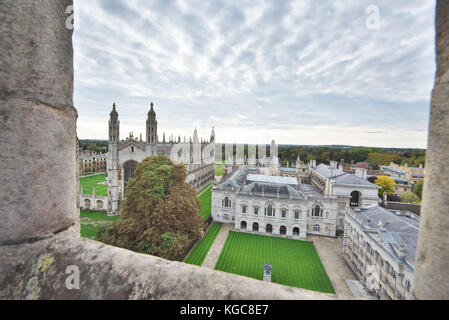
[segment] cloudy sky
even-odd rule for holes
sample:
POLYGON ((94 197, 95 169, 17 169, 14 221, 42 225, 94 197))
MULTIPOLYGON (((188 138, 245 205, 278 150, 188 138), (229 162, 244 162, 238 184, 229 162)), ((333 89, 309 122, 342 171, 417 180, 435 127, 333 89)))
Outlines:
POLYGON ((113 102, 117 104, 121 125, 121 139, 133 131, 135 136, 145 132, 145 122, 150 103, 154 101, 159 125, 159 134, 190 136, 195 125, 203 138, 210 135, 211 127, 215 125, 218 142, 267 143, 274 139, 281 144, 339 144, 396 147, 426 147, 430 99, 435 71, 434 32, 435 0, 376 0, 362 1, 328 0, 264 1, 248 0, 200 1, 186 0, 74 0, 78 19, 74 34, 75 60, 75 90, 74 101, 79 113, 78 136, 82 139, 107 139, 109 113, 113 102))

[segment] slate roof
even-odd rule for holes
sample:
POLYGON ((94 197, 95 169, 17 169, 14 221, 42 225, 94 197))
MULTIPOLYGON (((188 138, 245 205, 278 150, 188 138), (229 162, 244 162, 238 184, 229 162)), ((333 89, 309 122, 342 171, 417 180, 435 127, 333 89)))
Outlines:
POLYGON ((242 167, 233 173, 227 176, 215 187, 213 188, 221 188, 225 187, 232 188, 240 188, 243 184, 249 172, 249 168, 246 166, 242 166, 242 167))
POLYGON ((373 184, 367 180, 359 177, 353 174, 344 172, 337 169, 330 169, 330 167, 324 164, 320 164, 315 168, 313 170, 318 173, 325 178, 332 179, 335 181, 336 185, 360 185, 368 187, 381 188, 374 184, 373 184))
POLYGON ((247 178, 248 183, 255 182, 261 182, 278 184, 297 185, 298 185, 298 182, 296 178, 292 177, 272 176, 263 175, 249 174, 247 178))
POLYGON ((393 211, 387 210, 377 205, 369 206, 354 210, 368 225, 371 229, 376 229, 386 246, 385 249, 389 251, 394 258, 402 262, 405 262, 398 257, 395 249, 403 243, 406 254, 414 261, 416 253, 416 248, 418 239, 419 227, 419 220, 406 216, 400 215, 393 211), (383 221, 384 225, 384 228, 379 227, 379 221, 383 221))

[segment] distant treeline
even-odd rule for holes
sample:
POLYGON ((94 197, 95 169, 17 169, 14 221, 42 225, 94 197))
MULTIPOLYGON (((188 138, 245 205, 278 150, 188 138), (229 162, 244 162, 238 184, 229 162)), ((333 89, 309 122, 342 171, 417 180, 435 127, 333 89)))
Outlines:
POLYGON ((79 147, 81 150, 88 151, 92 151, 96 153, 104 154, 107 153, 108 149, 108 141, 98 140, 79 140, 79 147))
MULTIPOLYGON (((307 163, 311 160, 315 160, 319 163, 329 164, 331 160, 338 161, 342 159, 349 164, 351 161, 358 162, 367 162, 373 169, 377 169, 382 165, 388 165, 392 162, 401 165, 408 164, 408 166, 419 167, 420 164, 425 165, 425 158, 426 150, 420 149, 396 148, 355 147, 334 145, 330 146, 307 146, 279 145, 278 150, 280 159, 285 166, 288 163, 292 164, 296 163, 298 154, 302 162, 307 163)), ((108 141, 98 140, 79 140, 80 149, 85 150, 93 151, 97 153, 107 153, 108 141)), ((244 145, 244 155, 248 156, 248 146, 244 145)), ((270 146, 266 145, 267 156, 270 156, 270 146)), ((222 147, 223 160, 225 154, 224 145, 222 147)), ((237 151, 234 145, 234 156, 237 151)))
POLYGON ((302 161, 307 163, 310 160, 315 160, 319 163, 329 164, 331 160, 338 161, 342 159, 349 164, 351 161, 358 162, 367 162, 373 169, 377 169, 382 165, 388 165, 392 162, 401 165, 408 164, 408 166, 417 167, 421 164, 425 166, 425 155, 426 151, 421 149, 403 149, 385 148, 363 147, 333 146, 279 146, 279 157, 285 165, 287 161, 294 164, 299 154, 302 161))

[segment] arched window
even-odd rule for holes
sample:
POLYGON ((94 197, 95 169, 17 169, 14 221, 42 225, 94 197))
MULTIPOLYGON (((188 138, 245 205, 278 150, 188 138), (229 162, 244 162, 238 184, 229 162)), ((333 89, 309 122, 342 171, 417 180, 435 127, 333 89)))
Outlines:
POLYGON ((316 232, 320 232, 320 225, 316 224, 315 226, 314 224, 313 231, 316 232))
POLYGON ((300 234, 300 229, 297 227, 296 226, 293 230, 293 236, 299 236, 300 234))
POLYGON ((253 223, 253 230, 254 232, 258 232, 259 230, 259 224, 257 223, 253 223))
POLYGON ((266 227, 266 233, 271 234, 272 234, 273 228, 271 224, 268 224, 266 227))
POLYGON ((287 228, 285 226, 281 226, 280 229, 280 235, 286 235, 287 232, 287 228))
POLYGON ((241 224, 241 230, 246 230, 247 229, 247 225, 246 221, 242 221, 241 224))
POLYGON ((359 207, 360 205, 360 192, 356 191, 354 191, 351 193, 350 206, 353 207, 359 207))
POLYGON ((134 146, 131 147, 131 152, 134 153, 134 146))
POLYGON ((135 176, 134 174, 135 170, 137 167, 138 163, 135 161, 130 160, 130 161, 125 162, 124 166, 124 173, 125 177, 124 181, 125 185, 125 190, 129 180, 135 176))

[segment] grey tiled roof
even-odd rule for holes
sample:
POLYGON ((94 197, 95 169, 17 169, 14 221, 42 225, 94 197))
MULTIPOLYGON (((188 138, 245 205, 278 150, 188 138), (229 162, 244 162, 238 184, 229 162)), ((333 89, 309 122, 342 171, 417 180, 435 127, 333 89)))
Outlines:
POLYGON ((367 180, 359 177, 353 174, 347 173, 344 174, 336 177, 334 179, 337 185, 361 185, 369 187, 378 188, 380 189, 380 187, 374 184, 373 184, 367 180))
POLYGON ((246 166, 242 166, 242 167, 233 173, 224 178, 216 187, 217 188, 229 187, 232 188, 240 188, 243 184, 249 172, 249 168, 246 166))
POLYGON ((373 184, 367 180, 359 177, 353 174, 344 172, 336 169, 330 169, 330 167, 324 164, 319 164, 316 168, 312 169, 322 176, 329 179, 333 179, 337 185, 359 185, 376 188, 381 188, 374 184, 373 184))
POLYGON ((371 228, 376 229, 384 242, 387 246, 386 249, 397 259, 399 259, 393 247, 397 247, 403 244, 407 255, 411 257, 414 261, 415 256, 419 230, 419 220, 406 216, 401 215, 376 205, 353 210, 364 219, 371 228), (384 221, 384 229, 379 227, 379 221, 384 221))
POLYGON ((262 175, 248 174, 247 179, 248 183, 253 182, 261 182, 278 184, 297 185, 298 183, 297 179, 293 177, 272 176, 262 175))

